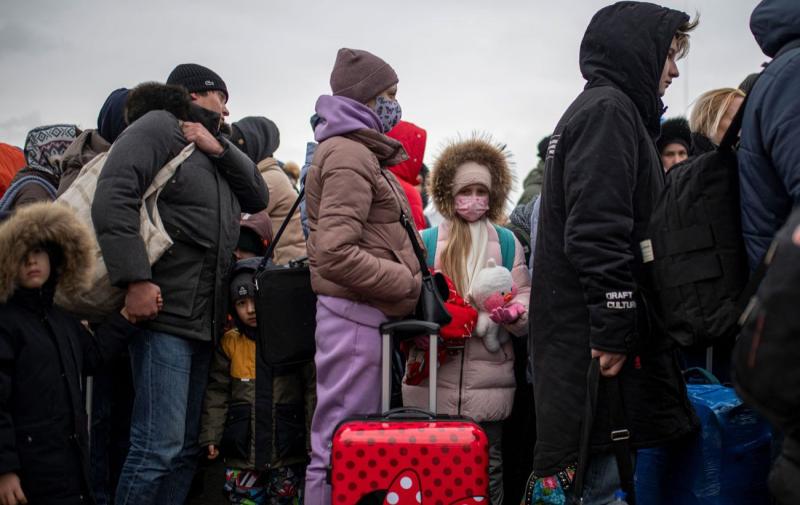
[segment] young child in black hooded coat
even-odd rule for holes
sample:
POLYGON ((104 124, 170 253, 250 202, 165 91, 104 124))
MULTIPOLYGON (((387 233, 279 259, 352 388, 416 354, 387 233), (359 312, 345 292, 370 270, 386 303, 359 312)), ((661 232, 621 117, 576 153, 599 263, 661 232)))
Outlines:
POLYGON ((115 314, 92 335, 78 320, 53 304, 56 291, 67 297, 85 289, 92 266, 90 233, 65 206, 41 202, 22 208, 0 225, 0 370, 0 505, 26 504, 63 505, 94 503, 89 484, 87 418, 84 407, 82 387, 83 378, 110 356, 122 350, 135 329, 121 314, 115 314))

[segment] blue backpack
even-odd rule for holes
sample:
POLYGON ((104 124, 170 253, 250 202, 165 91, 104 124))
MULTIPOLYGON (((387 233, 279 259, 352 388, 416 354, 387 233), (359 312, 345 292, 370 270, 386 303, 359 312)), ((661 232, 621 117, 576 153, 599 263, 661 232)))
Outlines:
MULTIPOLYGON (((513 232, 499 225, 493 225, 498 235, 500 244, 502 261, 503 266, 510 271, 513 269, 516 249, 515 238, 513 232)), ((429 267, 434 267, 434 264, 438 239, 438 226, 422 230, 421 235, 425 248, 427 251, 427 263, 429 267)))

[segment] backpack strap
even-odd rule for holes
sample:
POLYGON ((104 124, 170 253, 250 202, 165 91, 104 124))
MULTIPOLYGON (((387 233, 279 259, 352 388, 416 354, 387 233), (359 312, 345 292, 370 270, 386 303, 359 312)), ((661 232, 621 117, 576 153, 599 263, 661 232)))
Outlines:
POLYGON ((504 267, 510 271, 513 270, 516 250, 515 238, 512 231, 504 227, 495 224, 494 227, 497 232, 500 244, 502 261, 504 267))
POLYGON ((427 253, 426 261, 429 268, 433 268, 435 265, 435 258, 438 239, 438 226, 422 230, 420 234, 427 253))

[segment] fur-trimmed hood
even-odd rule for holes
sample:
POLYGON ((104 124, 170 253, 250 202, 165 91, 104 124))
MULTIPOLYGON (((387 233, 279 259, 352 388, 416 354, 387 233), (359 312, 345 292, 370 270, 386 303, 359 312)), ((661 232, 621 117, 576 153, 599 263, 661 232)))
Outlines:
POLYGON ((220 115, 212 111, 203 108, 193 103, 189 93, 183 86, 169 85, 156 82, 146 82, 138 85, 129 92, 125 107, 125 120, 129 125, 149 112, 155 110, 164 110, 170 113, 180 120, 197 122, 201 123, 214 135, 218 134, 220 129, 220 115))
POLYGON ((25 255, 32 247, 44 243, 49 243, 61 248, 62 260, 58 272, 51 272, 51 276, 58 275, 57 286, 57 293, 66 297, 74 296, 87 290, 94 262, 90 232, 84 224, 79 221, 72 210, 65 206, 48 202, 42 202, 22 207, 0 225, 0 266, 0 303, 6 303, 18 286, 16 279, 18 268, 25 255))
POLYGON ((452 220, 455 216, 453 188, 455 176, 458 167, 465 163, 471 161, 486 166, 489 170, 492 180, 492 187, 490 191, 488 218, 494 222, 500 222, 504 215, 504 210, 515 180, 511 167, 510 155, 504 146, 495 142, 488 136, 479 136, 475 135, 470 138, 451 141, 441 152, 435 161, 428 180, 428 191, 432 198, 437 209, 445 219, 452 220))

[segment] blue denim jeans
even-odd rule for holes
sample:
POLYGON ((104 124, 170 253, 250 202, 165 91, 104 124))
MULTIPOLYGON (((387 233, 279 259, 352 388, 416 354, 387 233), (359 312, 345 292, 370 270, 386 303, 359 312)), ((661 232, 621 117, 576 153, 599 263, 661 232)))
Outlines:
MULTIPOLYGON (((584 483, 583 500, 582 505, 606 505, 612 503, 615 499, 615 492, 621 488, 621 484, 616 459, 613 453, 606 453, 592 455, 589 462, 584 483)), ((635 451, 631 456, 635 468, 635 451)))
POLYGON ((129 345, 132 367, 135 396, 131 426, 130 450, 122 470, 116 494, 116 505, 140 505, 184 503, 190 488, 200 450, 198 439, 202 405, 213 347, 211 343, 190 340, 155 331, 143 331, 132 339, 129 345))

